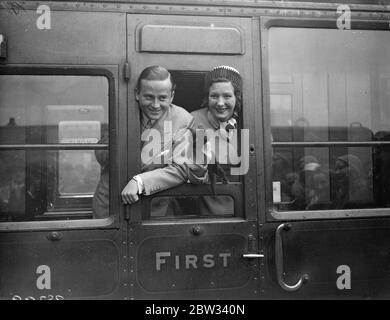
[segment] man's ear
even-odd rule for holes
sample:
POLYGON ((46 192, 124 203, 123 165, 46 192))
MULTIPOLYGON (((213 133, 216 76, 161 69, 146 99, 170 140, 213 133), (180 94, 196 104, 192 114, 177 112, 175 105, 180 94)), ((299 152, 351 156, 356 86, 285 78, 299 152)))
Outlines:
POLYGON ((135 97, 136 101, 139 101, 139 95, 138 88, 135 88, 134 93, 135 91, 135 97))

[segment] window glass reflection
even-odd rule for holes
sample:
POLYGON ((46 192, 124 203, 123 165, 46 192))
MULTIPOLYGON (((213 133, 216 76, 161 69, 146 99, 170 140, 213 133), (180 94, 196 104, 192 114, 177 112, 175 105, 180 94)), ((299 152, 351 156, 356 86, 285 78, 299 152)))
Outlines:
POLYGON ((105 77, 73 76, 0 75, 0 82, 0 162, 0 221, 29 221, 34 220, 92 218, 92 199, 100 178, 102 168, 96 159, 94 147, 84 148, 80 146, 73 150, 55 146, 59 144, 98 144, 104 132, 108 132, 108 82, 105 77), (38 150, 34 145, 40 145, 38 150))
POLYGON ((278 210, 319 210, 384 207, 390 207, 390 189, 386 187, 385 178, 390 159, 388 146, 385 141, 390 141, 390 113, 388 107, 390 103, 390 35, 385 31, 369 31, 359 30, 342 32, 338 30, 285 28, 271 28, 269 32, 269 53, 271 125, 273 144, 273 203, 278 210))

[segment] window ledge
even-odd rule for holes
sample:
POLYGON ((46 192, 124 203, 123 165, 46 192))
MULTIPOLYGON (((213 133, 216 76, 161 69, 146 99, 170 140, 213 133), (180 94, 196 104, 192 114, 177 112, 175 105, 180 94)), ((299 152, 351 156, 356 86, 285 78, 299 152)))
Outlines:
POLYGON ((108 227, 114 228, 114 217, 110 217, 104 219, 82 220, 53 221, 37 221, 15 222, 4 222, 0 223, 0 232, 19 231, 47 231, 69 229, 92 229, 108 227))

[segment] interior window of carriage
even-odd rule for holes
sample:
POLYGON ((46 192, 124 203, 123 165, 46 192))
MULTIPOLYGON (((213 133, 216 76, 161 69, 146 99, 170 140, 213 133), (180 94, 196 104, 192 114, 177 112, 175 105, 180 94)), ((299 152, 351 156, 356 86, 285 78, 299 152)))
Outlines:
POLYGON ((43 75, 8 75, 0 75, 0 222, 53 220, 57 219, 83 219, 108 216, 108 116, 109 94, 107 78, 102 76, 43 75), (103 179, 104 188, 99 188, 107 193, 107 197, 99 197, 107 200, 103 207, 107 212, 96 214, 93 210, 97 189, 103 179))
MULTIPOLYGON (((150 201, 147 207, 144 211, 151 214, 146 218, 155 219, 172 219, 195 218, 207 218, 224 217, 243 216, 243 205, 242 200, 243 188, 241 178, 237 176, 231 176, 227 183, 216 177, 215 184, 196 185, 185 184, 163 195, 157 194, 150 197, 150 201)), ((203 86, 205 71, 193 71, 171 70, 170 71, 177 85, 173 103, 184 108, 189 112, 200 109, 204 95, 203 86)))
POLYGON ((381 208, 390 207, 390 115, 390 35, 388 31, 370 30, 350 30, 271 27, 269 31, 268 46, 270 105, 272 144, 272 202, 275 211, 327 210, 381 208))

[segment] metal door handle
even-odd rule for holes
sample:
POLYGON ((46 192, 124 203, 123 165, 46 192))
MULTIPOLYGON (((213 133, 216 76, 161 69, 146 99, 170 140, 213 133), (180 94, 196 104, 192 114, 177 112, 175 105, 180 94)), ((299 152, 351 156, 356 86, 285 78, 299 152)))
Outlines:
POLYGON ((246 253, 243 253, 242 257, 246 259, 250 259, 249 265, 254 266, 255 264, 256 263, 252 260, 255 259, 262 258, 265 256, 262 254, 257 252, 259 251, 256 248, 256 244, 257 240, 255 236, 253 234, 249 234, 248 237, 248 249, 246 253))
POLYGON ((281 234, 283 230, 287 231, 291 229, 291 224, 282 224, 277 227, 275 238, 275 258, 277 279, 280 286, 285 290, 290 292, 295 291, 301 288, 304 283, 309 280, 308 274, 303 274, 295 285, 289 285, 284 282, 284 278, 283 255, 283 247, 281 234))
POLYGON ((264 256, 263 254, 251 253, 245 253, 247 254, 243 254, 243 258, 251 259, 258 258, 263 258, 264 256))

